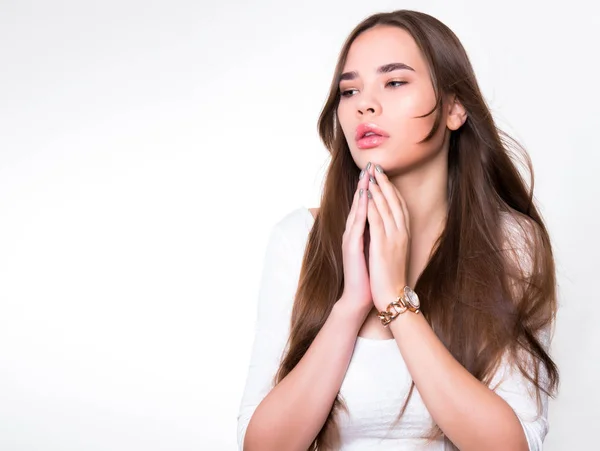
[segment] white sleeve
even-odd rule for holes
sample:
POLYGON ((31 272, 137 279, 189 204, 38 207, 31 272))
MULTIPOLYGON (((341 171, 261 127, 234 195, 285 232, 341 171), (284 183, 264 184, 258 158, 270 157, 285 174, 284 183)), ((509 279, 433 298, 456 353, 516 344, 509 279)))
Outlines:
MULTIPOLYGON (((536 394, 537 387, 521 374, 520 370, 513 362, 509 362, 505 354, 502 359, 499 367, 490 384, 491 388, 510 405, 520 421, 525 433, 530 451, 542 451, 543 442, 549 430, 548 415, 548 395, 540 389, 541 409, 538 410, 536 394)), ((510 261, 517 262, 526 279, 531 275, 533 260, 532 253, 538 244, 539 238, 539 230, 533 226, 529 220, 520 215, 516 216, 504 214, 503 219, 506 226, 506 244, 509 250, 510 261)), ((538 338, 545 351, 549 352, 555 322, 553 321, 539 332, 538 338)), ((548 376, 544 366, 539 362, 539 380, 542 386, 547 388, 548 376)), ((531 369, 534 362, 530 356, 521 351, 527 366, 531 369)), ((513 286, 516 296, 522 295, 520 283, 513 286)))
POLYGON ((279 366, 281 357, 289 335, 291 312, 294 296, 297 289, 299 273, 298 257, 286 239, 279 223, 272 229, 265 252, 258 294, 257 311, 254 338, 246 381, 237 418, 237 433, 238 449, 242 451, 247 428, 251 418, 256 408, 273 387, 272 381, 279 366))
MULTIPOLYGON (((514 364, 510 364, 504 358, 490 385, 494 392, 504 399, 511 407, 520 421, 526 436, 529 451, 543 451, 543 442, 549 430, 548 415, 548 395, 540 389, 541 405, 541 411, 538 411, 536 393, 537 387, 522 375, 519 369, 514 364)), ((551 339, 551 326, 548 326, 539 336, 543 347, 548 352, 551 339)), ((547 387, 547 373, 544 366, 540 364, 539 379, 543 387, 547 387)), ((532 365, 532 359, 528 358, 528 364, 532 365)))

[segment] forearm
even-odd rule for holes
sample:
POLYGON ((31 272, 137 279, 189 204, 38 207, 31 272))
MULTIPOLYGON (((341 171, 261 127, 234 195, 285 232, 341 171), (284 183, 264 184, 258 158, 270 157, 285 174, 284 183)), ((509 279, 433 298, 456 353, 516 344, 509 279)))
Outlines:
POLYGON ((358 332, 367 315, 348 308, 339 300, 333 308, 331 313, 305 354, 291 372, 278 384, 273 388, 256 409, 248 425, 244 443, 244 451, 267 450, 306 450, 320 431, 327 418, 342 383, 352 355, 358 332))
POLYGON ((390 327, 418 391, 433 419, 452 442, 462 450, 528 450, 527 442, 521 425, 512 408, 501 398, 472 375, 455 359, 438 338, 422 314, 406 312, 390 323, 390 327))

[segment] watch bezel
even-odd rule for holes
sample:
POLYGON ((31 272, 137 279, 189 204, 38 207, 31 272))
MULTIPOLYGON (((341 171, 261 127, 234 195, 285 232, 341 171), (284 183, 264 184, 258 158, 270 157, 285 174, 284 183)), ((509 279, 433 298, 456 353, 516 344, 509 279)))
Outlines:
POLYGON ((403 290, 403 295, 404 293, 403 300, 405 305, 412 311, 418 310, 420 307, 420 300, 417 294, 414 290, 408 286, 405 286, 403 290), (412 297, 413 295, 415 300, 416 299, 415 303, 412 302, 412 297))

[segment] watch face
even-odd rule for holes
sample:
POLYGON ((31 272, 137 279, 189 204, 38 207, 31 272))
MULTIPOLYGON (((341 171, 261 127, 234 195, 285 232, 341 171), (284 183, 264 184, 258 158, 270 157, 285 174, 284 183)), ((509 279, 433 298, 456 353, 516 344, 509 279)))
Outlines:
POLYGON ((420 303, 419 299, 417 295, 410 287, 406 286, 404 289, 405 298, 407 303, 413 308, 418 308, 420 307, 420 303))

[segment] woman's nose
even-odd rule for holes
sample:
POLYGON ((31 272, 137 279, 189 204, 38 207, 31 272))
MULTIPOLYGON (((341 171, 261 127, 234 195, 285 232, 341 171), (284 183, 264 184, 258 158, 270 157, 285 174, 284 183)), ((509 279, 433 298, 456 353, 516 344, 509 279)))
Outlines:
POLYGON ((375 98, 371 96, 367 96, 363 94, 361 99, 359 101, 357 107, 357 111, 358 115, 362 115, 370 113, 373 114, 379 113, 381 108, 379 104, 375 98))

